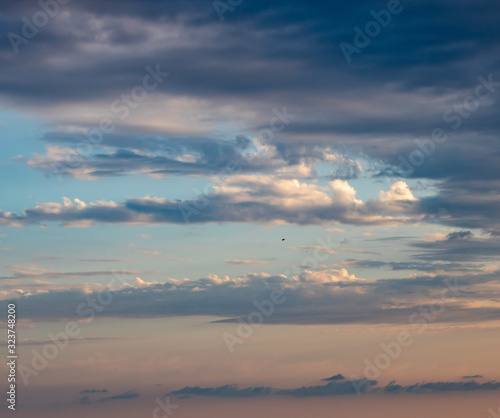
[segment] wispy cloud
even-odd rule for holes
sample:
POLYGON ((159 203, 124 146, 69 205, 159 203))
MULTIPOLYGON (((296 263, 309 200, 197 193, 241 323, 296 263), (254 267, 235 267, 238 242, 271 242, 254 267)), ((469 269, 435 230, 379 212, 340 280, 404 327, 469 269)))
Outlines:
POLYGON ((254 265, 252 266, 266 265, 270 263, 270 261, 262 260, 242 259, 244 260, 238 259, 233 259, 231 260, 226 260, 224 261, 228 264, 235 265, 254 265))
MULTIPOLYGON (((6 276, 0 277, 0 280, 25 279, 78 279, 87 277, 108 276, 116 274, 116 270, 103 270, 91 271, 69 272, 57 271, 49 269, 36 265, 14 265, 7 267, 12 271, 12 276, 6 276)), ((146 274, 147 273, 134 270, 122 270, 123 274, 132 275, 146 274)))

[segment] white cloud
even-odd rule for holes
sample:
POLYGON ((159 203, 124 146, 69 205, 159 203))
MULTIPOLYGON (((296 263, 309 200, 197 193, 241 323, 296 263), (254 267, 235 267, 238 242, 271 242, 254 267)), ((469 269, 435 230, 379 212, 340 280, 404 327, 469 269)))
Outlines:
POLYGON ((388 192, 381 192, 381 200, 370 199, 365 202, 357 198, 355 189, 345 180, 334 180, 323 186, 313 183, 302 182, 296 179, 283 179, 265 175, 235 175, 227 178, 226 184, 213 186, 213 194, 204 197, 204 206, 200 206, 196 199, 192 201, 181 201, 149 196, 141 198, 130 199, 125 202, 99 201, 87 204, 79 199, 71 200, 64 197, 63 204, 51 202, 40 204, 18 215, 0 212, 0 224, 19 226, 27 224, 53 221, 60 222, 65 226, 90 226, 96 223, 118 223, 131 225, 165 223, 186 223, 186 212, 190 222, 247 222, 267 224, 278 223, 305 224, 318 224, 339 223, 361 225, 395 225, 415 222, 423 217, 416 213, 418 201, 403 182, 395 183, 388 192))

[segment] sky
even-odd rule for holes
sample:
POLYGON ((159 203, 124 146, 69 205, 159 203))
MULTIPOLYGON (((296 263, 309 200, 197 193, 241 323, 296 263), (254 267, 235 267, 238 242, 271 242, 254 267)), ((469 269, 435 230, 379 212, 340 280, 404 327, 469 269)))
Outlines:
POLYGON ((136 0, 19 0, 0 7, 0 308, 0 345, 6 361, 15 331, 15 369, 1 361, 1 408, 19 417, 263 417, 404 417, 436 416, 460 418, 500 418, 500 262, 500 170, 500 29, 500 3, 489 0, 406 0, 339 2, 292 0, 279 3, 243 0, 142 1, 136 0), (8 311, 15 305, 15 328, 8 311))

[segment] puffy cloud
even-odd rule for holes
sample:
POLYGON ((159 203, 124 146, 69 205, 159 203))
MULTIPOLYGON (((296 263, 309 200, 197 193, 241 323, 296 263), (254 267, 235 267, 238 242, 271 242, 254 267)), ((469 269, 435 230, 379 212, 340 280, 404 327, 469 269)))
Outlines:
POLYGON ((142 280, 140 277, 135 277, 133 280, 134 287, 137 288, 143 288, 158 284, 160 283, 156 281, 150 282, 142 280))
POLYGON ((409 202, 417 200, 414 196, 412 192, 404 181, 398 181, 391 186, 389 192, 381 191, 380 194, 380 198, 381 202, 388 203, 394 203, 398 202, 403 201, 409 202))
POLYGON ((337 283, 341 284, 348 283, 363 283, 367 280, 358 278, 353 274, 349 274, 346 269, 342 268, 343 269, 333 269, 318 271, 307 271, 302 272, 299 276, 301 281, 305 282, 322 283, 320 284, 329 283, 337 283))
POLYGON ((395 225, 416 222, 415 206, 395 207, 391 201, 377 201, 370 199, 365 203, 356 197, 356 191, 345 180, 336 180, 329 182, 329 186, 321 186, 292 179, 277 179, 271 176, 244 175, 236 175, 228 178, 225 184, 214 186, 212 193, 191 201, 177 201, 151 197, 129 199, 123 203, 100 201, 87 204, 77 199, 73 202, 65 197, 63 204, 53 202, 40 204, 19 214, 0 211, 0 224, 15 226, 47 222, 59 222, 66 226, 88 226, 98 223, 118 223, 131 225, 142 224, 169 223, 180 224, 188 222, 200 223, 213 222, 235 222, 313 224, 338 223, 378 225, 395 225))

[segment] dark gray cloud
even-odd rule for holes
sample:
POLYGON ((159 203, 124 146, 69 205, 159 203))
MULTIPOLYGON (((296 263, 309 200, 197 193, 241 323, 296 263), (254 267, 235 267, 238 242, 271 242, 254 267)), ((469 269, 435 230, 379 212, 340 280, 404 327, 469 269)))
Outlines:
POLYGON ((341 374, 337 374, 327 378, 326 378, 322 380, 329 381, 334 381, 343 380, 346 378, 341 374))
POLYGON ((218 387, 211 388, 193 387, 188 387, 172 392, 172 394, 184 396, 189 395, 207 396, 216 397, 258 397, 271 395, 272 390, 268 387, 257 387, 239 388, 235 385, 225 385, 218 387))
POLYGON ((82 393, 105 393, 109 391, 106 389, 86 389, 79 392, 82 393))
POLYGON ((462 239, 467 239, 473 237, 473 235, 471 231, 460 231, 456 232, 452 232, 447 235, 447 239, 450 241, 462 239))
MULTIPOLYGON (((458 181, 446 180, 440 184, 438 194, 434 196, 423 198, 420 203, 422 212, 427 213, 429 221, 460 228, 476 228, 494 232, 500 230, 500 225, 495 214, 500 210, 500 204, 495 196, 500 186, 500 181, 496 177, 496 171, 490 169, 498 163, 493 161, 485 162, 482 158, 475 160, 471 157, 470 163, 482 166, 477 170, 484 170, 484 177, 479 180, 462 180, 458 181), (490 175, 491 171, 495 173, 490 175)), ((497 156, 497 152, 490 149, 484 149, 485 155, 497 156)))
POLYGON ((87 405, 91 404, 95 402, 107 402, 119 400, 129 400, 134 399, 140 397, 139 393, 132 391, 128 391, 121 394, 102 397, 95 399, 95 395, 109 393, 108 389, 86 389, 80 391, 80 394, 84 394, 86 395, 81 397, 78 403, 82 405, 87 405))
POLYGON ((307 386, 291 389, 280 389, 275 392, 276 395, 281 395, 297 397, 323 396, 348 395, 362 393, 369 391, 370 386, 376 385, 377 381, 358 381, 331 382, 324 385, 311 386, 307 386))
POLYGON ((347 381, 345 382, 333 382, 323 385, 303 387, 292 389, 277 389, 269 387, 256 387, 240 388, 236 385, 226 385, 212 388, 194 387, 188 387, 172 392, 172 394, 180 396, 205 396, 229 398, 250 397, 260 397, 276 395, 299 397, 322 396, 345 395, 354 394, 358 393, 355 388, 358 387, 361 392, 365 392, 370 386, 376 385, 377 381, 363 381, 363 385, 360 381, 347 381))
MULTIPOLYGON (((453 1, 445 0, 414 3, 402 1, 406 9, 392 19, 392 23, 347 66, 339 46, 340 42, 353 42, 355 25, 362 27, 372 19, 370 12, 374 5, 366 1, 336 6, 323 0, 314 2, 292 1, 285 6, 261 1, 240 5, 221 25, 211 3, 196 1, 188 4, 175 1, 166 3, 127 1, 115 7, 97 5, 93 1, 65 5, 70 17, 58 16, 49 24, 18 55, 13 56, 8 40, 4 39, 2 56, 9 57, 0 86, 4 93, 17 98, 36 100, 45 92, 47 101, 80 99, 84 97, 100 96, 125 89, 140 69, 140 63, 149 57, 160 58, 177 77, 170 90, 177 94, 199 96, 255 94, 287 91, 292 85, 295 92, 326 93, 358 87, 367 72, 371 75, 370 83, 394 83, 404 90, 424 87, 436 89, 461 88, 479 66, 496 61, 490 57, 498 44, 499 35, 496 27, 498 6, 484 0, 479 2, 463 1, 459 8, 453 1), (182 43, 153 43, 154 34, 147 29, 158 24, 165 33, 182 24, 181 38, 189 39, 199 33, 205 35, 196 40, 205 41, 185 48, 182 43), (78 50, 78 60, 68 62, 71 67, 58 71, 57 77, 42 70, 52 65, 43 55, 62 55, 78 50), (40 72, 24 78, 26 86, 6 84, 25 62, 35 63, 40 72), (93 46, 97 41, 111 47, 125 45, 135 52, 126 57, 109 51, 75 48, 86 43, 93 46), (124 25, 122 17, 137 19, 138 25, 124 25), (192 66, 191 56, 197 56, 200 65, 192 66), (467 60, 478 63, 471 68, 462 64, 467 60), (103 25, 94 25, 92 19, 102 19, 103 25), (481 35, 476 31, 476 25, 481 25, 481 35), (341 77, 331 77, 333 69, 341 77)), ((27 8, 10 8, 4 12, 4 33, 20 30, 19 18, 38 8, 34 2, 22 2, 27 8)))
POLYGON ((492 381, 480 383, 474 381, 456 382, 445 381, 447 382, 429 382, 414 384, 415 385, 403 386, 399 385, 394 382, 389 383, 384 389, 385 392, 390 393, 425 393, 446 392, 491 391, 500 389, 500 382, 492 381))
POLYGON ((352 380, 354 381, 336 382, 331 382, 324 385, 311 386, 307 386, 291 389, 278 389, 270 387, 256 387, 240 388, 236 385, 227 385, 216 387, 188 387, 172 392, 172 394, 180 396, 206 396, 227 398, 240 397, 289 396, 301 398, 306 397, 329 396, 348 395, 368 393, 385 393, 389 394, 410 393, 416 394, 423 393, 452 392, 477 391, 492 391, 500 389, 500 382, 493 381, 482 383, 478 383, 473 381, 445 382, 427 382, 404 386, 398 384, 394 381, 383 387, 378 387, 376 380, 352 380))
POLYGON ((99 399, 98 402, 107 402, 117 400, 128 400, 137 398, 140 396, 137 392, 129 391, 118 395, 110 396, 102 398, 99 399))
POLYGON ((410 243, 412 246, 424 252, 414 257, 424 260, 441 260, 453 262, 476 261, 483 261, 496 259, 500 251, 500 239, 495 237, 480 236, 475 236, 468 231, 450 233, 445 239, 433 241, 423 241, 410 243))

